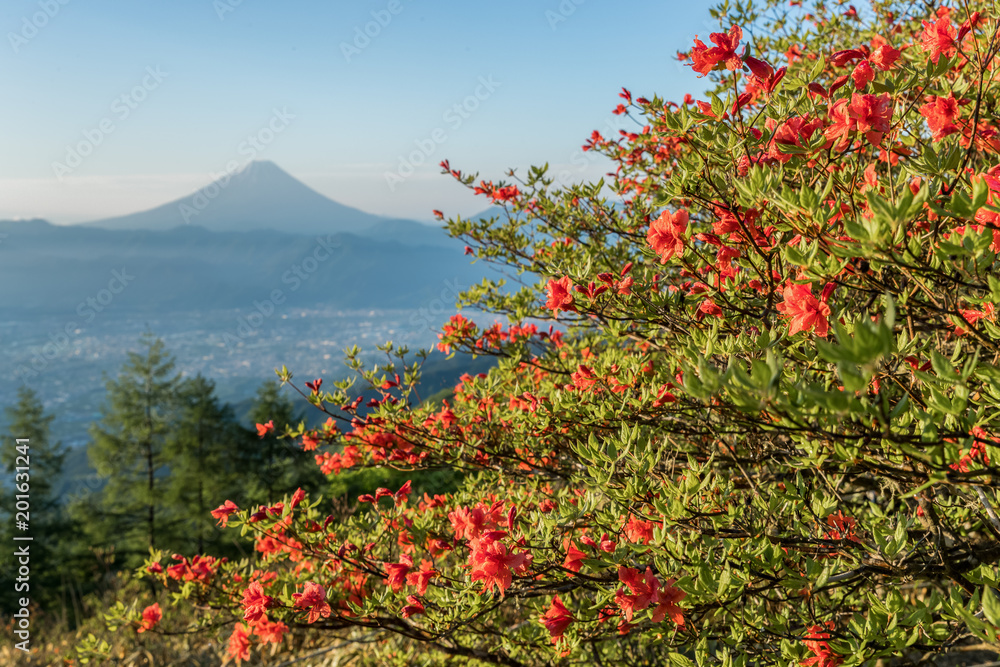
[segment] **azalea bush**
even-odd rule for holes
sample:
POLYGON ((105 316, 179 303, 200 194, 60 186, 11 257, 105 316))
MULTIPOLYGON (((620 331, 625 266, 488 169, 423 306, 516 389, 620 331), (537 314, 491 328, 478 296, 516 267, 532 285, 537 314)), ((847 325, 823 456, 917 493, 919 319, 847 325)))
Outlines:
MULTIPOLYGON (((725 2, 714 11, 721 29, 678 53, 698 94, 674 101, 622 92, 617 112, 630 127, 614 137, 594 133, 584 147, 611 160, 609 179, 560 189, 542 167, 492 183, 442 162, 444 172, 506 211, 491 219, 451 219, 447 227, 477 259, 507 267, 510 281, 479 284, 461 297, 477 316, 456 315, 441 328, 441 351, 497 357, 493 371, 463 379, 443 405, 420 400, 420 355, 386 344, 386 363, 367 368, 349 351, 355 378, 325 386, 319 378, 303 386, 284 368, 280 376, 332 416, 324 428, 276 427, 313 454, 325 474, 378 466, 407 471, 450 470, 461 480, 455 493, 414 493, 411 486, 372 489, 344 508, 298 493, 262 507, 221 503, 215 518, 252 545, 254 556, 238 561, 154 553, 143 571, 157 583, 207 609, 205 625, 231 624, 229 656, 244 661, 306 627, 329 631, 332 643, 359 640, 383 664, 853 665, 888 656, 922 657, 972 644, 999 645, 1000 523, 996 515, 1000 419, 1000 281, 994 274, 1000 249, 1000 135, 997 127, 999 18, 992 3, 725 2)), ((168 608, 149 610, 134 602, 111 615, 149 632, 177 631, 168 608)))

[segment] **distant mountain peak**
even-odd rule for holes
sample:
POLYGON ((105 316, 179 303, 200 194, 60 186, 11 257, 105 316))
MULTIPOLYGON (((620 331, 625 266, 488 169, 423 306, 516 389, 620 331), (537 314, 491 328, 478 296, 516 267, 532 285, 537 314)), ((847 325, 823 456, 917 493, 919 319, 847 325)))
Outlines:
POLYGON ((306 234, 347 232, 360 233, 385 219, 333 201, 299 181, 272 161, 260 160, 247 163, 239 172, 223 176, 187 196, 146 211, 85 223, 90 226, 112 229, 167 229, 190 224, 202 226, 212 231, 238 231, 267 229, 306 234))
POLYGON ((244 170, 249 171, 253 170, 262 171, 269 170, 283 174, 288 174, 272 160, 252 160, 245 165, 244 170))
POLYGON ((246 171, 255 168, 261 170, 266 169, 270 169, 285 173, 276 163, 270 160, 251 160, 245 167, 246 171))
POLYGON ((235 178, 248 179, 260 179, 279 178, 297 180, 274 162, 269 160, 253 160, 244 165, 234 176, 235 178))

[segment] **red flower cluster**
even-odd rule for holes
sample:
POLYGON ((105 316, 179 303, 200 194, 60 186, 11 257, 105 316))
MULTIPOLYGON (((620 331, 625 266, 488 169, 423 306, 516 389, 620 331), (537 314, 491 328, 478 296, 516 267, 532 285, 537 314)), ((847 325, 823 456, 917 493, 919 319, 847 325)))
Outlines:
POLYGON ((210 580, 214 575, 221 561, 211 556, 196 555, 190 559, 179 554, 174 554, 173 559, 180 562, 166 569, 167 576, 178 581, 196 581, 204 583, 210 580))
POLYGON ((727 69, 733 71, 739 70, 742 66, 742 61, 736 50, 742 37, 742 29, 734 24, 727 33, 710 33, 710 41, 716 45, 710 48, 697 38, 694 41, 695 45, 690 52, 690 57, 694 71, 706 75, 721 64, 727 69))
POLYGON ((218 525, 225 528, 227 525, 229 516, 239 510, 238 506, 230 500, 226 500, 224 504, 211 511, 211 515, 218 520, 218 525))
POLYGON ((328 602, 326 602, 326 592, 324 587, 314 582, 307 582, 302 593, 293 593, 296 608, 308 610, 307 623, 314 623, 321 618, 325 618, 331 616, 331 608, 328 602))
MULTIPOLYGON (((830 57, 830 62, 837 68, 854 62, 858 62, 851 75, 857 89, 860 90, 866 87, 875 77, 875 72, 873 68, 883 71, 892 70, 902 51, 893 48, 888 41, 881 37, 876 37, 872 42, 871 49, 864 46, 857 49, 842 50, 835 53, 830 57)), ((831 90, 840 85, 834 84, 831 90)))
POLYGON ((956 31, 949 18, 946 14, 933 23, 927 21, 923 22, 924 30, 921 37, 924 50, 928 52, 931 61, 937 64, 941 56, 950 57, 955 54, 957 48, 956 31))
POLYGON ((662 622, 667 616, 677 625, 684 626, 684 621, 681 608, 677 604, 686 597, 686 593, 673 586, 674 579, 667 580, 662 586, 648 566, 644 576, 640 576, 638 569, 619 566, 619 579, 632 593, 627 595, 621 587, 616 594, 615 600, 627 621, 631 622, 636 611, 640 611, 650 606, 655 605, 652 615, 653 622, 662 622))
POLYGON ((844 515, 842 511, 827 516, 827 524, 833 529, 824 533, 824 539, 835 540, 846 540, 852 542, 859 543, 860 541, 856 534, 856 519, 844 515))
POLYGON ((843 657, 833 652, 826 640, 832 636, 824 630, 833 628, 833 623, 828 621, 827 628, 817 625, 810 627, 804 643, 808 650, 812 652, 815 656, 798 663, 804 667, 836 667, 843 662, 843 657))
POLYGON ((556 280, 550 279, 548 283, 548 296, 546 307, 551 310, 556 317, 561 311, 576 312, 574 303, 574 299, 571 293, 573 285, 568 275, 556 280))
POLYGON ((843 99, 837 100, 831 107, 829 111, 830 124, 824 132, 827 139, 833 141, 835 150, 844 150, 848 145, 853 133, 861 133, 870 144, 877 147, 881 145, 884 136, 890 127, 893 105, 892 100, 886 92, 879 96, 854 93, 850 101, 843 99))
POLYGON ((782 67, 775 71, 771 65, 764 61, 751 57, 747 56, 744 61, 751 71, 752 81, 762 90, 768 95, 770 95, 784 76, 788 67, 782 67))
POLYGON ((244 619, 252 624, 260 619, 265 613, 267 609, 273 606, 276 602, 272 597, 265 594, 262 585, 258 580, 250 584, 244 591, 243 595, 244 619))
POLYGON ((548 631, 553 642, 555 644, 562 640, 565 632, 568 627, 575 619, 559 598, 559 596, 555 596, 552 601, 550 607, 541 618, 541 622, 548 631))
POLYGON ((471 577, 472 581, 483 581, 485 593, 495 588, 503 595, 512 583, 512 572, 525 572, 531 563, 532 557, 528 552, 511 550, 500 540, 506 535, 506 531, 488 531, 472 541, 469 563, 472 568, 471 577))
POLYGON ((788 283, 783 290, 783 302, 777 305, 777 310, 786 317, 790 318, 789 329, 789 334, 793 335, 799 332, 814 330, 819 337, 826 337, 829 329, 828 319, 832 311, 826 301, 826 294, 820 300, 813 296, 810 285, 788 283))
POLYGON ((651 223, 647 235, 647 242, 659 256, 662 265, 675 255, 682 255, 684 250, 684 237, 689 222, 688 211, 681 209, 675 212, 665 211, 655 220, 651 223))
POLYGON ((250 632, 246 625, 239 623, 234 628, 233 632, 230 637, 228 645, 228 652, 229 656, 237 661, 250 660, 250 632))
POLYGON ((158 624, 162 618, 162 612, 158 603, 154 603, 143 610, 142 615, 142 622, 135 632, 142 633, 150 630, 158 624))
POLYGON ((960 460, 950 465, 950 469, 960 472, 969 472, 969 466, 977 460, 985 465, 989 465, 990 460, 986 448, 986 443, 995 443, 995 439, 978 426, 974 426, 970 431, 970 435, 975 439, 968 453, 963 456, 960 450, 960 460))
POLYGON ((937 141, 961 129, 955 123, 958 117, 959 107, 959 101, 955 99, 953 93, 949 93, 948 97, 934 96, 928 96, 926 104, 920 107, 919 111, 925 118, 932 133, 932 140, 937 141))

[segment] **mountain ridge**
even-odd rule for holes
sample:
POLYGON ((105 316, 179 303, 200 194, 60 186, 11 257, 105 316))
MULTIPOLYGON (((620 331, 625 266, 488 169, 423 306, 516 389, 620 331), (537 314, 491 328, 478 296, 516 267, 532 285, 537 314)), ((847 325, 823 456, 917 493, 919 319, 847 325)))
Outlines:
MULTIPOLYGON (((28 221, 0 221, 0 308, 11 314, 19 312, 74 312, 87 297, 104 292, 114 271, 126 271, 137 278, 113 298, 116 307, 141 310, 204 309, 239 307, 281 288, 293 305, 329 304, 344 307, 417 307, 435 300, 450 285, 469 286, 483 277, 483 267, 470 264, 458 245, 415 246, 395 236, 375 238, 343 232, 307 235, 274 230, 214 231, 190 224, 165 230, 133 229, 112 230, 77 225, 63 226, 36 219, 28 221)), ((453 243, 441 230, 430 230, 453 243)))

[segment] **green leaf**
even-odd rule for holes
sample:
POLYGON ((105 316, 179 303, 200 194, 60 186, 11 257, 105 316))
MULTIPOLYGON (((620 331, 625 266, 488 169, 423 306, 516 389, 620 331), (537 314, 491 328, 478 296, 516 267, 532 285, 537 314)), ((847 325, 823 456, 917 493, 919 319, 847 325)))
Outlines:
POLYGON ((996 590, 989 588, 984 588, 982 594, 982 608, 987 620, 995 626, 1000 626, 1000 599, 998 599, 996 590))
POLYGON ((679 653, 669 653, 669 659, 671 664, 677 667, 695 667, 695 663, 689 658, 679 653))

